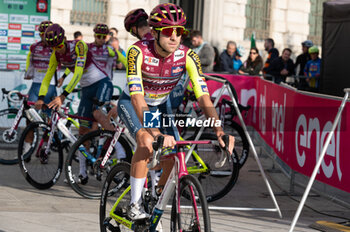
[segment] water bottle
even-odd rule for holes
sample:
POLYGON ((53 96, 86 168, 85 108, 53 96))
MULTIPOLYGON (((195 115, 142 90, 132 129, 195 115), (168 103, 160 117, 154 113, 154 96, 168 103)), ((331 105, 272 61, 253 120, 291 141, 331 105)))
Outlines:
POLYGON ((26 109, 26 114, 29 120, 33 122, 43 122, 43 120, 35 109, 31 108, 30 107, 27 111, 26 109))

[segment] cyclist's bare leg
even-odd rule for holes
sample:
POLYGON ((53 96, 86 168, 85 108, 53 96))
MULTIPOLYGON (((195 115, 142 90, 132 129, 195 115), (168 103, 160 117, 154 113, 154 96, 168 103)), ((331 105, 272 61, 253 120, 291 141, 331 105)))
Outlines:
POLYGON ((175 161, 173 159, 170 159, 162 161, 161 160, 160 164, 163 170, 163 171, 160 177, 158 184, 159 187, 163 187, 166 183, 172 169, 174 165, 175 161))
POLYGON ((131 175, 135 178, 145 178, 147 175, 148 170, 147 168, 147 164, 152 154, 152 143, 154 140, 152 136, 144 129, 140 129, 137 133, 136 138, 137 144, 137 148, 134 155, 133 154, 131 165, 131 175))
POLYGON ((91 129, 87 127, 81 126, 80 125, 79 131, 79 135, 84 135, 90 132, 91 129))
POLYGON ((114 129, 113 125, 110 122, 109 118, 102 112, 98 109, 99 110, 94 110, 93 113, 94 118, 98 121, 98 122, 104 129, 113 131, 114 129))

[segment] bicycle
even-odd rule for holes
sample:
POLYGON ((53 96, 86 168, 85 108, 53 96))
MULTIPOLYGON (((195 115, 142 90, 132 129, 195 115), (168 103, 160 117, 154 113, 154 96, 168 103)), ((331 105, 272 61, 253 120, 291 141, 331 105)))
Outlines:
POLYGON ((129 143, 130 140, 122 133, 126 128, 122 126, 121 121, 116 120, 116 124, 120 126, 115 126, 115 131, 112 131, 100 129, 87 133, 74 143, 69 152, 66 160, 65 171, 67 181, 74 191, 85 198, 93 199, 97 199, 101 197, 101 191, 103 182, 111 168, 114 165, 120 160, 131 163, 131 159, 133 154, 132 148, 129 143), (80 171, 82 162, 86 162, 89 169, 87 175, 95 178, 88 178, 88 182, 85 183, 79 180, 80 171), (117 159, 109 159, 113 153, 116 153, 117 159))
MULTIPOLYGON (((102 195, 100 203, 100 229, 102 232, 109 231, 120 231, 125 228, 137 231, 155 231, 157 226, 164 211, 167 207, 168 202, 175 191, 172 202, 171 211, 171 231, 210 231, 210 219, 208 207, 205 195, 198 179, 190 175, 185 164, 185 157, 192 154, 188 152, 185 156, 185 148, 189 145, 209 144, 213 141, 177 141, 177 151, 176 155, 170 155, 159 157, 162 150, 162 143, 164 138, 161 135, 153 145, 153 159, 147 166, 151 168, 155 167, 160 160, 175 158, 175 164, 160 196, 152 194, 154 191, 149 190, 149 184, 145 183, 142 201, 147 213, 151 214, 150 219, 146 220, 132 221, 127 218, 126 208, 130 200, 130 187, 129 183, 130 173, 130 164, 120 163, 113 167, 111 171, 107 177, 102 190, 102 195)), ((231 157, 226 151, 224 155, 226 157, 219 159, 224 162, 231 157)), ((226 145, 228 144, 228 135, 224 140, 226 145)), ((221 165, 222 163, 217 162, 217 166, 221 165)))
MULTIPOLYGON (((222 152, 217 143, 212 143, 208 144, 200 144, 195 146, 192 152, 188 167, 189 173, 198 177, 205 191, 208 202, 214 201, 224 196, 232 189, 238 178, 239 172, 239 164, 237 158, 231 160, 233 161, 224 163, 221 167, 216 167, 215 164, 220 158, 222 156, 222 152)), ((101 196, 97 186, 94 190, 91 186, 86 186, 76 181, 74 177, 78 176, 79 169, 74 161, 80 154, 82 149, 84 150, 82 154, 86 157, 98 154, 97 145, 98 141, 111 141, 112 139, 119 142, 123 145, 122 148, 126 151, 127 157, 131 157, 125 161, 130 162, 134 150, 136 146, 136 142, 122 122, 117 118, 115 131, 101 130, 94 131, 87 134, 80 138, 72 147, 68 155, 65 168, 69 183, 76 192, 84 197, 95 199, 101 196), (93 149, 86 149, 84 144, 95 144, 93 149)), ((114 148, 113 141, 109 143, 105 143, 103 150, 113 152, 114 148)), ((211 134, 203 134, 202 140, 217 140, 216 136, 211 134)), ((190 150, 190 146, 185 147, 190 150)))
POLYGON ((8 101, 18 106, 19 104, 19 108, 11 108, 5 109, 0 111, 0 163, 10 165, 19 163, 18 157, 14 154, 14 150, 18 150, 18 145, 19 139, 24 130, 25 127, 28 122, 39 121, 44 121, 37 111, 30 107, 30 106, 34 105, 34 102, 27 101, 27 95, 25 95, 16 90, 9 91, 2 87, 3 99, 4 100, 6 94, 8 101))
MULTIPOLYGON (((18 148, 18 157, 21 171, 27 181, 34 187, 40 189, 46 189, 52 187, 58 180, 62 171, 63 163, 63 149, 68 150, 71 143, 77 140, 71 129, 72 124, 75 128, 79 128, 79 123, 74 120, 73 118, 78 116, 71 115, 71 117, 66 117, 65 114, 56 110, 52 110, 50 119, 48 123, 42 121, 38 122, 33 122, 28 125, 23 132, 20 138, 18 148), (30 144, 30 148, 27 152, 23 150, 25 139, 28 134, 33 134, 33 138, 30 144)), ((64 107, 63 110, 67 110, 69 108, 64 107)))

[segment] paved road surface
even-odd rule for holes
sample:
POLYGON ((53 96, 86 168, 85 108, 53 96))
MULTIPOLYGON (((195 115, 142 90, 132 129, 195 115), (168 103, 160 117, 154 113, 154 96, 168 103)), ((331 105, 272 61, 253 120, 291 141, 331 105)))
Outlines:
MULTIPOLYGON (((36 232, 40 231, 51 232, 74 232, 78 231, 91 232, 99 231, 98 217, 99 201, 83 199, 79 196, 64 183, 62 175, 60 182, 51 189, 43 191, 35 189, 26 182, 21 174, 18 166, 6 166, 0 165, 0 232, 36 232)), ((212 231, 219 232, 225 231, 246 232, 275 232, 288 231, 293 217, 298 206, 298 202, 302 197, 276 196, 283 215, 281 220, 276 212, 247 211, 237 211, 211 210, 212 231)), ((273 208, 274 206, 266 188, 254 159, 250 158, 242 170, 237 184, 228 196, 214 204, 218 206, 268 208, 273 208)), ((324 213, 346 217, 350 217, 350 210, 327 200, 322 197, 309 197, 306 203, 314 209, 324 213)), ((318 213, 308 208, 304 208, 295 231, 316 231, 308 226, 318 220, 326 220, 340 222, 345 219, 330 217, 318 213)), ((289 189, 289 180, 281 173, 267 173, 274 192, 281 193, 283 188, 289 189)), ((167 212, 163 218, 164 231, 169 231, 169 215, 167 212)), ((267 158, 261 158, 264 168, 269 169, 272 165, 271 160, 267 158)), ((296 188, 296 192, 303 193, 304 189, 296 188)))

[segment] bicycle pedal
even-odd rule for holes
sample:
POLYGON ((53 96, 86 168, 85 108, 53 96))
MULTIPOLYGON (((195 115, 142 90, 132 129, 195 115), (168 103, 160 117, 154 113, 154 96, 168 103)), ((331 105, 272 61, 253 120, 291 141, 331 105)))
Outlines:
POLYGON ((126 218, 127 216, 127 207, 117 207, 115 211, 115 214, 121 217, 122 217, 126 218))

